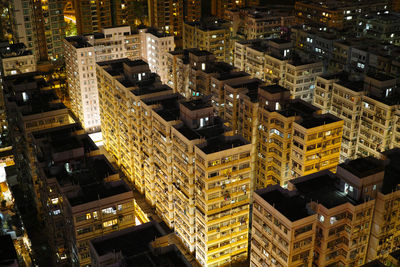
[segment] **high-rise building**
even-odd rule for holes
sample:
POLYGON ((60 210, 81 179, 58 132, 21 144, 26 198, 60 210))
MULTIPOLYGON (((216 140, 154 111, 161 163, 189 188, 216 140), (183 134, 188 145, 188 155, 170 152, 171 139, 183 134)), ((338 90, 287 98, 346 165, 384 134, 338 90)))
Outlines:
MULTIPOLYGON (((277 185, 256 191, 254 195, 254 200, 252 234, 251 264, 262 267, 262 263, 274 263, 283 266, 295 266, 299 265, 308 266, 331 266, 335 265, 352 266, 358 266, 379 258, 384 258, 396 250, 400 240, 398 231, 395 230, 398 224, 396 217, 399 211, 398 192, 398 169, 400 151, 398 149, 383 153, 380 160, 370 157, 353 160, 338 166, 336 175, 326 170, 289 181, 288 190, 277 185)), ((379 265, 364 265, 368 266, 381 266, 379 265)))
POLYGON ((221 120, 214 115, 214 110, 209 99, 187 101, 179 94, 175 93, 167 86, 161 85, 158 75, 151 73, 147 64, 142 60, 131 61, 126 58, 115 61, 98 63, 97 67, 99 82, 99 93, 104 147, 114 155, 122 169, 140 192, 144 193, 148 202, 155 206, 157 214, 174 230, 188 249, 195 252, 197 260, 204 266, 218 266, 230 261, 247 257, 247 230, 251 173, 254 165, 250 163, 251 144, 238 136, 228 136, 221 120))
POLYGON ((43 218, 47 225, 53 256, 53 265, 72 265, 85 266, 91 262, 88 240, 133 226, 141 222, 136 217, 136 205, 131 189, 120 179, 118 174, 104 155, 100 154, 98 148, 88 136, 75 124, 68 125, 35 132, 32 139, 35 146, 36 161, 38 165, 38 172, 43 212, 43 218))
POLYGON ((339 30, 352 28, 355 21, 359 15, 364 15, 369 13, 388 9, 388 1, 379 1, 369 0, 361 2, 355 2, 350 0, 340 1, 340 2, 332 0, 323 1, 309 0, 301 0, 295 2, 295 10, 296 22, 299 24, 316 24, 325 27, 334 28, 339 30))
POLYGON ((77 27, 78 35, 91 34, 95 32, 100 32, 104 28, 112 26, 112 0, 74 0, 73 4, 75 11, 76 23, 77 27))
POLYGON ((211 0, 211 15, 215 16, 221 19, 225 19, 227 16, 226 11, 230 10, 228 9, 233 9, 243 7, 245 6, 246 2, 245 0, 211 0))
POLYGON ((282 34, 287 32, 289 27, 293 26, 295 23, 295 18, 293 13, 293 9, 282 7, 270 8, 264 7, 250 6, 243 8, 238 8, 227 10, 225 16, 226 20, 230 21, 232 34, 232 37, 240 40, 247 40, 267 38, 280 38, 282 34))
POLYGON ((63 58, 63 49, 62 41, 65 36, 65 25, 63 13, 64 4, 65 4, 63 0, 58 0, 50 2, 46 0, 40 1, 12 0, 11 6, 12 6, 13 27, 14 39, 16 43, 24 43, 28 49, 32 51, 38 61, 45 61, 49 60, 53 62, 63 58))
POLYGON ((163 83, 167 83, 166 57, 166 53, 174 50, 175 48, 174 36, 163 31, 152 28, 138 30, 141 41, 141 53, 142 59, 146 61, 149 65, 151 71, 156 73, 160 76, 163 83))
POLYGON ((96 33, 91 35, 67 37, 64 41, 65 55, 66 71, 68 82, 68 88, 72 112, 75 114, 86 130, 91 131, 99 130, 100 126, 100 121, 98 95, 96 73, 96 62, 99 62, 127 57, 133 59, 141 58, 141 48, 140 37, 138 33, 132 32, 129 26, 121 26, 112 28, 102 29, 100 33, 96 33))
POLYGON ((342 149, 341 152, 341 161, 348 159, 354 159, 361 156, 379 156, 381 151, 400 146, 397 127, 394 127, 398 122, 399 100, 397 82, 395 78, 379 73, 375 74, 371 73, 361 79, 344 73, 330 75, 322 75, 317 78, 313 103, 318 107, 322 109, 324 113, 328 112, 344 120, 342 149))
POLYGON ((400 14, 388 10, 384 11, 380 11, 367 14, 363 16, 357 16, 357 22, 354 24, 356 25, 357 35, 364 37, 370 38, 379 41, 396 45, 400 45, 400 35, 397 29, 400 27, 400 14))
POLYGON ((183 49, 193 48, 197 48, 201 50, 205 50, 213 53, 216 57, 218 61, 224 61, 228 63, 233 61, 230 48, 230 30, 228 21, 223 20, 216 18, 208 18, 200 21, 192 22, 185 22, 183 28, 183 49))
POLYGON ((175 41, 178 47, 182 47, 183 25, 184 21, 190 22, 197 21, 201 18, 201 0, 180 0, 176 1, 168 0, 148 0, 148 6, 149 18, 150 26, 160 29, 174 36, 175 37, 175 41))
POLYGON ((290 91, 278 85, 265 86, 256 82, 247 86, 225 86, 224 118, 228 121, 228 126, 255 145, 258 157, 255 161, 257 165, 255 184, 254 188, 260 188, 276 183, 282 186, 287 186, 288 181, 296 177, 326 169, 334 171, 339 161, 343 121, 332 115, 322 115, 318 108, 300 99, 290 100, 290 91))
POLYGON ((59 99, 40 73, 31 72, 23 74, 10 76, 6 77, 3 83, 5 96, 10 135, 13 139, 13 147, 15 155, 15 163, 18 168, 17 179, 18 183, 22 185, 22 189, 26 195, 30 197, 32 193, 34 194, 30 200, 36 203, 37 207, 41 208, 40 195, 40 186, 37 173, 32 144, 32 133, 36 131, 74 123, 74 119, 70 115, 69 110, 61 103, 59 99))
POLYGON ((0 57, 1 63, 0 70, 0 74, 2 77, 36 71, 36 61, 34 56, 30 50, 27 50, 25 44, 21 43, 16 44, 0 43, 0 57))
POLYGON ((315 79, 318 75, 322 74, 324 70, 322 61, 313 59, 309 59, 305 56, 301 57, 295 53, 290 41, 282 39, 272 39, 270 40, 263 40, 241 41, 236 42, 235 47, 235 66, 249 73, 254 77, 264 80, 268 84, 278 84, 290 90, 292 98, 299 98, 308 102, 312 101, 313 96, 315 79))

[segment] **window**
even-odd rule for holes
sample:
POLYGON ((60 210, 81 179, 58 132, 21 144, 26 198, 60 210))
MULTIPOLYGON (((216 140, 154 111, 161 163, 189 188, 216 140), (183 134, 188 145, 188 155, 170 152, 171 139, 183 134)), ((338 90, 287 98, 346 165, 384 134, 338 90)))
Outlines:
POLYGON ((103 226, 104 228, 115 225, 119 222, 118 221, 117 219, 112 219, 114 220, 108 220, 110 221, 103 222, 103 226))
POLYGON ((116 214, 116 211, 114 207, 108 207, 110 208, 103 209, 102 212, 104 214, 116 214))

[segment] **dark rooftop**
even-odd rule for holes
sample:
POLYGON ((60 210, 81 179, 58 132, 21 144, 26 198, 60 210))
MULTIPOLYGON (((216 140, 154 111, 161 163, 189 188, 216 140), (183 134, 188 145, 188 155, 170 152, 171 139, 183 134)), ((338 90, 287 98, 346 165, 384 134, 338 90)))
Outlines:
POLYGON ((275 84, 276 85, 261 86, 260 89, 268 92, 272 94, 281 93, 289 90, 287 90, 287 89, 279 85, 275 84))
POLYGON ((178 125, 175 128, 184 136, 189 140, 193 140, 203 138, 206 140, 210 139, 215 138, 222 135, 225 131, 226 130, 224 127, 223 122, 220 118, 216 117, 215 119, 214 117, 214 124, 196 129, 192 129, 184 124, 178 125))
POLYGON ((27 49, 24 43, 20 43, 12 44, 7 43, 6 45, 0 45, 0 58, 5 58, 18 57, 23 56, 32 55, 32 51, 28 50, 27 49))
POLYGON ((251 75, 247 73, 242 71, 237 71, 233 72, 229 72, 221 73, 219 77, 217 78, 219 81, 223 81, 237 78, 250 76, 251 75))
MULTIPOLYGON (((73 184, 76 185, 84 186, 93 184, 102 183, 104 179, 111 175, 115 174, 116 172, 108 161, 103 154, 100 156, 92 157, 88 157, 72 164, 73 162, 68 162, 70 166, 69 170, 66 169, 66 163, 62 162, 51 166, 45 169, 48 178, 55 177, 60 185, 62 187, 73 184)), ((72 159, 67 159, 69 161, 72 159)))
POLYGON ((336 83, 355 92, 360 92, 364 91, 364 81, 361 80, 357 81, 341 80, 336 83))
POLYGON ((339 166, 344 169, 348 171, 354 175, 359 178, 363 178, 374 174, 380 172, 384 170, 384 165, 373 157, 367 157, 365 158, 360 158, 356 159, 340 164, 339 166))
POLYGON ((149 250, 149 243, 153 242, 157 238, 165 235, 165 233, 159 225, 154 221, 146 223, 119 231, 117 234, 113 234, 107 235, 103 237, 97 238, 91 241, 94 248, 98 255, 102 256, 108 253, 112 253, 116 251, 121 251, 123 256, 129 258, 134 257, 143 253, 149 250))
POLYGON ((93 184, 82 187, 80 193, 76 196, 67 196, 69 202, 71 206, 75 206, 114 196, 131 191, 124 181, 120 180, 118 181, 110 182, 93 184))
POLYGON ((75 48, 79 49, 80 48, 92 47, 92 45, 91 44, 87 42, 86 38, 83 37, 85 36, 70 36, 72 37, 68 37, 64 38, 67 39, 65 40, 72 44, 75 48))
POLYGON ((293 222, 302 219, 311 215, 311 214, 306 208, 306 201, 297 194, 290 194, 290 191, 285 189, 281 189, 279 185, 275 185, 268 188, 263 189, 255 191, 256 193, 288 219, 293 222))
POLYGON ((286 117, 297 116, 305 117, 312 116, 315 112, 319 110, 319 108, 308 103, 303 100, 299 99, 293 99, 295 100, 291 100, 283 106, 281 110, 277 111, 277 112, 286 117))
POLYGON ((321 114, 323 115, 317 114, 312 115, 314 116, 307 117, 303 117, 302 120, 298 121, 297 123, 307 129, 308 129, 321 126, 327 124, 337 122, 342 120, 340 119, 335 116, 331 114, 327 113, 328 114, 321 114))
POLYGON ((0 265, 2 266, 6 266, 11 265, 16 261, 18 260, 17 254, 14 245, 11 235, 0 235, 0 265))
POLYGON ((227 137, 223 136, 218 136, 218 137, 210 139, 208 139, 206 144, 204 145, 199 145, 199 148, 206 154, 210 154, 219 152, 225 150, 234 148, 248 144, 246 141, 238 136, 227 137))
POLYGON ((212 107, 211 102, 203 99, 195 99, 191 100, 182 102, 180 103, 187 108, 192 111, 201 109, 208 108, 212 107))
POLYGON ((357 203, 343 192, 339 190, 336 186, 339 180, 334 174, 328 171, 321 171, 314 174, 291 180, 291 183, 294 184, 298 192, 305 197, 307 201, 312 201, 317 202, 321 204, 326 208, 330 209, 335 207, 349 202, 354 205, 357 205, 357 203))
POLYGON ((394 80, 397 78, 388 75, 384 73, 380 72, 369 72, 367 75, 367 76, 379 81, 385 81, 394 80))
POLYGON ((131 67, 135 66, 148 65, 148 63, 141 59, 137 59, 139 60, 132 60, 126 61, 123 63, 131 67))

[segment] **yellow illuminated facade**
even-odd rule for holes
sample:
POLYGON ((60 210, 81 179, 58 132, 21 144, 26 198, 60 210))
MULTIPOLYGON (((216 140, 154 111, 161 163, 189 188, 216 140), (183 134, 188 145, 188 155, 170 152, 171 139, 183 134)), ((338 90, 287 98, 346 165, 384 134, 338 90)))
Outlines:
POLYGON ((253 166, 250 162, 251 145, 243 138, 226 133, 221 120, 214 116, 213 106, 205 100, 193 100, 187 101, 179 94, 175 93, 167 86, 160 84, 158 76, 150 72, 147 64, 141 60, 133 61, 122 59, 118 61, 97 63, 97 72, 99 80, 99 95, 104 146, 115 158, 118 164, 139 191, 144 194, 147 201, 155 207, 157 213, 177 234, 187 249, 196 253, 196 258, 203 266, 222 266, 228 262, 246 259, 247 253, 250 193, 251 189, 250 183, 253 166))

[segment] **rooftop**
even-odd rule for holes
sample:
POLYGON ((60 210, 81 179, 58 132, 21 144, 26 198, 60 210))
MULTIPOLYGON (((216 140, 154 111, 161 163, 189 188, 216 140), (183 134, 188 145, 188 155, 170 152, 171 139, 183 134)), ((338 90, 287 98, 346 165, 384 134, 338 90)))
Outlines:
POLYGON ((257 194, 277 210, 288 219, 293 222, 302 219, 311 215, 312 214, 306 208, 306 204, 305 200, 298 195, 294 194, 287 190, 282 188, 278 185, 275 185, 268 188, 263 189, 255 191, 256 195, 257 194))
POLYGON ((277 111, 277 112, 286 117, 297 116, 305 117, 312 116, 315 112, 319 110, 317 107, 300 99, 293 99, 295 100, 291 100, 282 107, 282 109, 277 111))
POLYGON ((92 45, 91 44, 87 42, 86 38, 83 36, 70 36, 72 37, 67 37, 64 39, 76 48, 78 49, 81 48, 92 47, 92 45))
POLYGON ((103 183, 92 184, 82 187, 78 195, 71 196, 67 196, 69 202, 71 206, 75 206, 88 203, 102 199, 108 198, 114 196, 128 192, 130 192, 130 188, 126 185, 124 181, 120 180, 111 182, 103 183))
POLYGON ((276 85, 261 86, 260 89, 263 90, 272 94, 280 93, 288 91, 287 89, 279 85, 275 84, 276 85))
POLYGON ((321 171, 316 173, 306 176, 301 177, 290 181, 295 187, 299 193, 304 196, 307 202, 312 201, 317 202, 321 204, 328 209, 334 208, 335 207, 346 203, 350 203, 357 206, 357 203, 343 192, 338 189, 337 186, 339 179, 336 175, 328 171, 321 171))
POLYGON ((307 129, 313 128, 340 121, 342 120, 332 114, 326 113, 328 114, 321 114, 323 115, 317 114, 313 114, 313 116, 308 117, 304 117, 299 121, 297 123, 307 129))
POLYGON ((24 43, 8 44, 8 43, 5 45, 0 45, 0 58, 7 58, 18 57, 23 56, 32 55, 32 51, 28 50, 27 49, 24 43))
POLYGON ((113 253, 116 251, 120 251, 124 257, 133 258, 144 253, 149 250, 149 244, 157 238, 166 234, 159 225, 154 221, 153 221, 133 227, 118 231, 118 232, 94 239, 90 241, 98 255, 102 256, 108 253, 113 253))
POLYGON ((72 160, 74 159, 67 159, 66 158, 67 162, 63 162, 55 163, 46 168, 45 171, 48 178, 55 177, 61 187, 72 185, 78 185, 82 187, 93 184, 102 183, 104 179, 111 175, 116 174, 116 172, 108 161, 103 154, 102 156, 90 157, 83 158, 72 160))
POLYGON ((361 266, 362 267, 385 267, 386 265, 382 263, 378 260, 374 260, 372 261, 367 263, 361 266))
POLYGON ((364 178, 366 177, 382 171, 384 170, 384 165, 373 157, 367 157, 365 158, 360 158, 356 159, 340 164, 339 166, 344 169, 348 171, 354 175, 359 178, 364 178))
POLYGON ((212 107, 211 102, 203 99, 195 99, 191 100, 182 102, 180 103, 187 108, 192 111, 201 109, 208 108, 212 107))
POLYGON ((231 137, 224 136, 220 136, 210 139, 208 139, 206 143, 197 146, 206 154, 210 154, 215 153, 226 150, 231 149, 242 146, 248 144, 244 139, 239 136, 229 136, 231 137))
POLYGON ((185 125, 186 124, 176 125, 175 127, 179 132, 189 140, 193 140, 203 138, 207 140, 211 138, 214 138, 223 134, 225 131, 222 120, 217 117, 218 118, 214 118, 214 124, 197 129, 193 129, 185 125))

